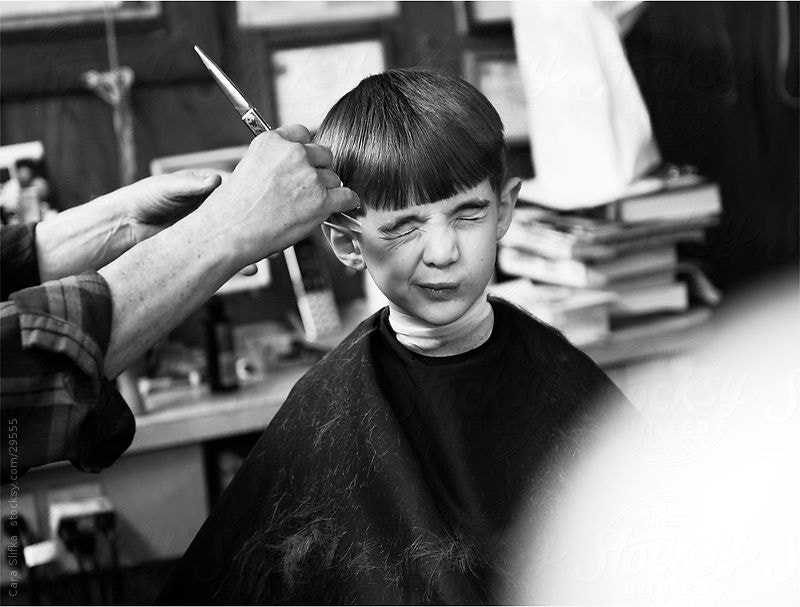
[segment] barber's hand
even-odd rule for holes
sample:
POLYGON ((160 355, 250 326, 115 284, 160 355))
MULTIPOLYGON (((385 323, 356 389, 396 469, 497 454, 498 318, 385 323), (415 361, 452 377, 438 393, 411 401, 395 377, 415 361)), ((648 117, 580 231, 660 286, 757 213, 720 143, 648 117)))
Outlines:
POLYGON ((262 134, 253 140, 247 152, 229 179, 216 190, 192 217, 199 220, 201 215, 208 230, 212 228, 222 231, 223 241, 234 250, 243 265, 258 260, 292 245, 305 236, 333 212, 346 211, 358 206, 358 196, 348 188, 340 187, 340 178, 330 169, 332 155, 329 149, 317 144, 310 144, 310 132, 302 125, 293 125, 262 134))
POLYGON ((222 182, 223 175, 218 171, 207 169, 192 169, 149 177, 130 185, 118 191, 125 207, 127 221, 132 231, 133 244, 143 241, 184 216, 199 206, 222 182))
POLYGON ((223 178, 217 171, 201 170, 149 177, 101 196, 84 204, 68 209, 38 224, 36 230, 36 249, 39 266, 39 277, 41 281, 53 280, 74 274, 102 268, 137 244, 161 231, 192 211, 219 185, 223 178))

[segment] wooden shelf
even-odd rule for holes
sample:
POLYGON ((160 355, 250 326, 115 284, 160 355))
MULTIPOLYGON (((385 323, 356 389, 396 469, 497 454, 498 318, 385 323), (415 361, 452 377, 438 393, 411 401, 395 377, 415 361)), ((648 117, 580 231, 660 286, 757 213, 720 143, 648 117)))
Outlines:
POLYGON ((149 412, 138 415, 136 419, 137 429, 133 442, 126 454, 171 447, 263 430, 271 420, 285 400, 293 386, 308 369, 304 366, 275 371, 262 381, 241 386, 237 391, 223 394, 212 394, 205 385, 171 390, 149 396, 147 403, 149 412))
MULTIPOLYGON (((243 385, 238 391, 222 394, 212 394, 205 385, 172 389, 148 397, 147 406, 149 412, 137 415, 137 431, 128 454, 203 442, 234 435, 260 431, 265 428, 280 408, 294 385, 307 370, 307 365, 274 371, 262 381, 243 385)), ((684 315, 620 332, 599 343, 586 345, 581 348, 600 366, 608 369, 638 360, 668 355, 690 349, 702 342, 705 337, 710 313, 707 309, 698 309, 684 315)))
POLYGON ((662 318, 613 332, 603 341, 583 346, 580 348, 601 367, 607 369, 647 359, 663 357, 695 349, 705 343, 709 336, 711 326, 712 310, 706 307, 698 307, 681 314, 673 315, 666 315, 662 318))

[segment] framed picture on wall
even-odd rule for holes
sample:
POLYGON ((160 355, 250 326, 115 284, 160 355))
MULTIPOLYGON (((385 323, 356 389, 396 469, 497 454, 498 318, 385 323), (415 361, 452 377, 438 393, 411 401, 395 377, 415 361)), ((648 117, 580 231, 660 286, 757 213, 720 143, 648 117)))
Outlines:
MULTIPOLYGON (((150 165, 150 171, 152 175, 166 174, 185 169, 212 169, 229 172, 233 170, 247 151, 248 146, 236 146, 185 154, 166 156, 152 159, 150 165)), ((215 293, 219 294, 250 290, 268 286, 271 281, 268 259, 262 259, 255 264, 257 270, 253 275, 237 274, 230 279, 215 293)))
POLYGON ((481 91, 496 108, 504 124, 507 142, 511 144, 526 143, 529 137, 527 118, 527 108, 524 87, 514 51, 510 49, 470 50, 465 52, 463 67, 464 78, 481 91))
POLYGON ((474 34, 510 33, 512 29, 511 8, 509 1, 493 0, 470 0, 460 3, 462 4, 468 32, 474 34))
POLYGON ((3 18, 0 22, 0 30, 4 31, 37 28, 60 28, 68 26, 103 22, 107 15, 117 21, 152 19, 161 15, 161 2, 157 0, 107 0, 100 2, 93 0, 40 0, 34 3, 27 0, 3 0, 3 18))
POLYGON ((317 128, 328 111, 343 95, 354 87, 365 77, 385 70, 387 65, 384 40, 379 37, 366 38, 276 49, 272 49, 270 65, 273 75, 272 80, 276 121, 279 125, 297 123, 305 125, 313 132, 317 128))
POLYGON ((212 169, 229 172, 233 171, 249 147, 245 145, 184 154, 165 156, 152 159, 150 163, 150 175, 156 175, 170 173, 185 169, 212 169))
POLYGON ((343 24, 392 18, 399 14, 399 6, 397 1, 390 0, 382 1, 323 1, 309 0, 301 2, 291 1, 279 1, 259 2, 240 0, 237 4, 237 21, 239 26, 245 28, 279 28, 320 25, 343 24))

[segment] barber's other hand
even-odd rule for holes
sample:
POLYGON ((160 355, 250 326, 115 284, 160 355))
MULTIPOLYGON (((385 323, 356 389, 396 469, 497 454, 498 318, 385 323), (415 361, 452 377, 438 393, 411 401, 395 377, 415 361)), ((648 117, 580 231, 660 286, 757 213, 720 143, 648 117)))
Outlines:
POLYGON ((132 231, 134 243, 140 242, 172 224, 196 208, 221 184, 223 176, 218 171, 207 169, 190 169, 168 174, 151 176, 128 186, 119 191, 123 196, 128 224, 132 231))
POLYGON ((207 228, 220 230, 222 246, 230 247, 243 265, 251 263, 294 244, 334 212, 350 210, 358 206, 358 196, 349 189, 341 187, 339 178, 330 168, 332 156, 328 148, 310 142, 310 132, 302 125, 292 125, 262 134, 253 140, 247 152, 231 176, 208 199, 192 218, 202 219, 207 228))

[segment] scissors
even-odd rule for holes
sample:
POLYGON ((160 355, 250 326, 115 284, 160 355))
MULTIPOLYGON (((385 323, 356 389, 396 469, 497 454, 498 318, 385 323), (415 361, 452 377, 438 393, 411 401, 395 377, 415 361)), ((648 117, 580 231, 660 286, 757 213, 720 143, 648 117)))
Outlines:
MULTIPOLYGON (((242 121, 255 136, 270 130, 270 126, 262 117, 256 108, 250 104, 238 88, 230 79, 196 44, 194 49, 223 92, 240 116, 242 121)), ((355 218, 343 212, 338 212, 332 214, 323 224, 344 233, 361 233, 361 223, 355 218), (330 221, 334 218, 342 223, 330 221)))

